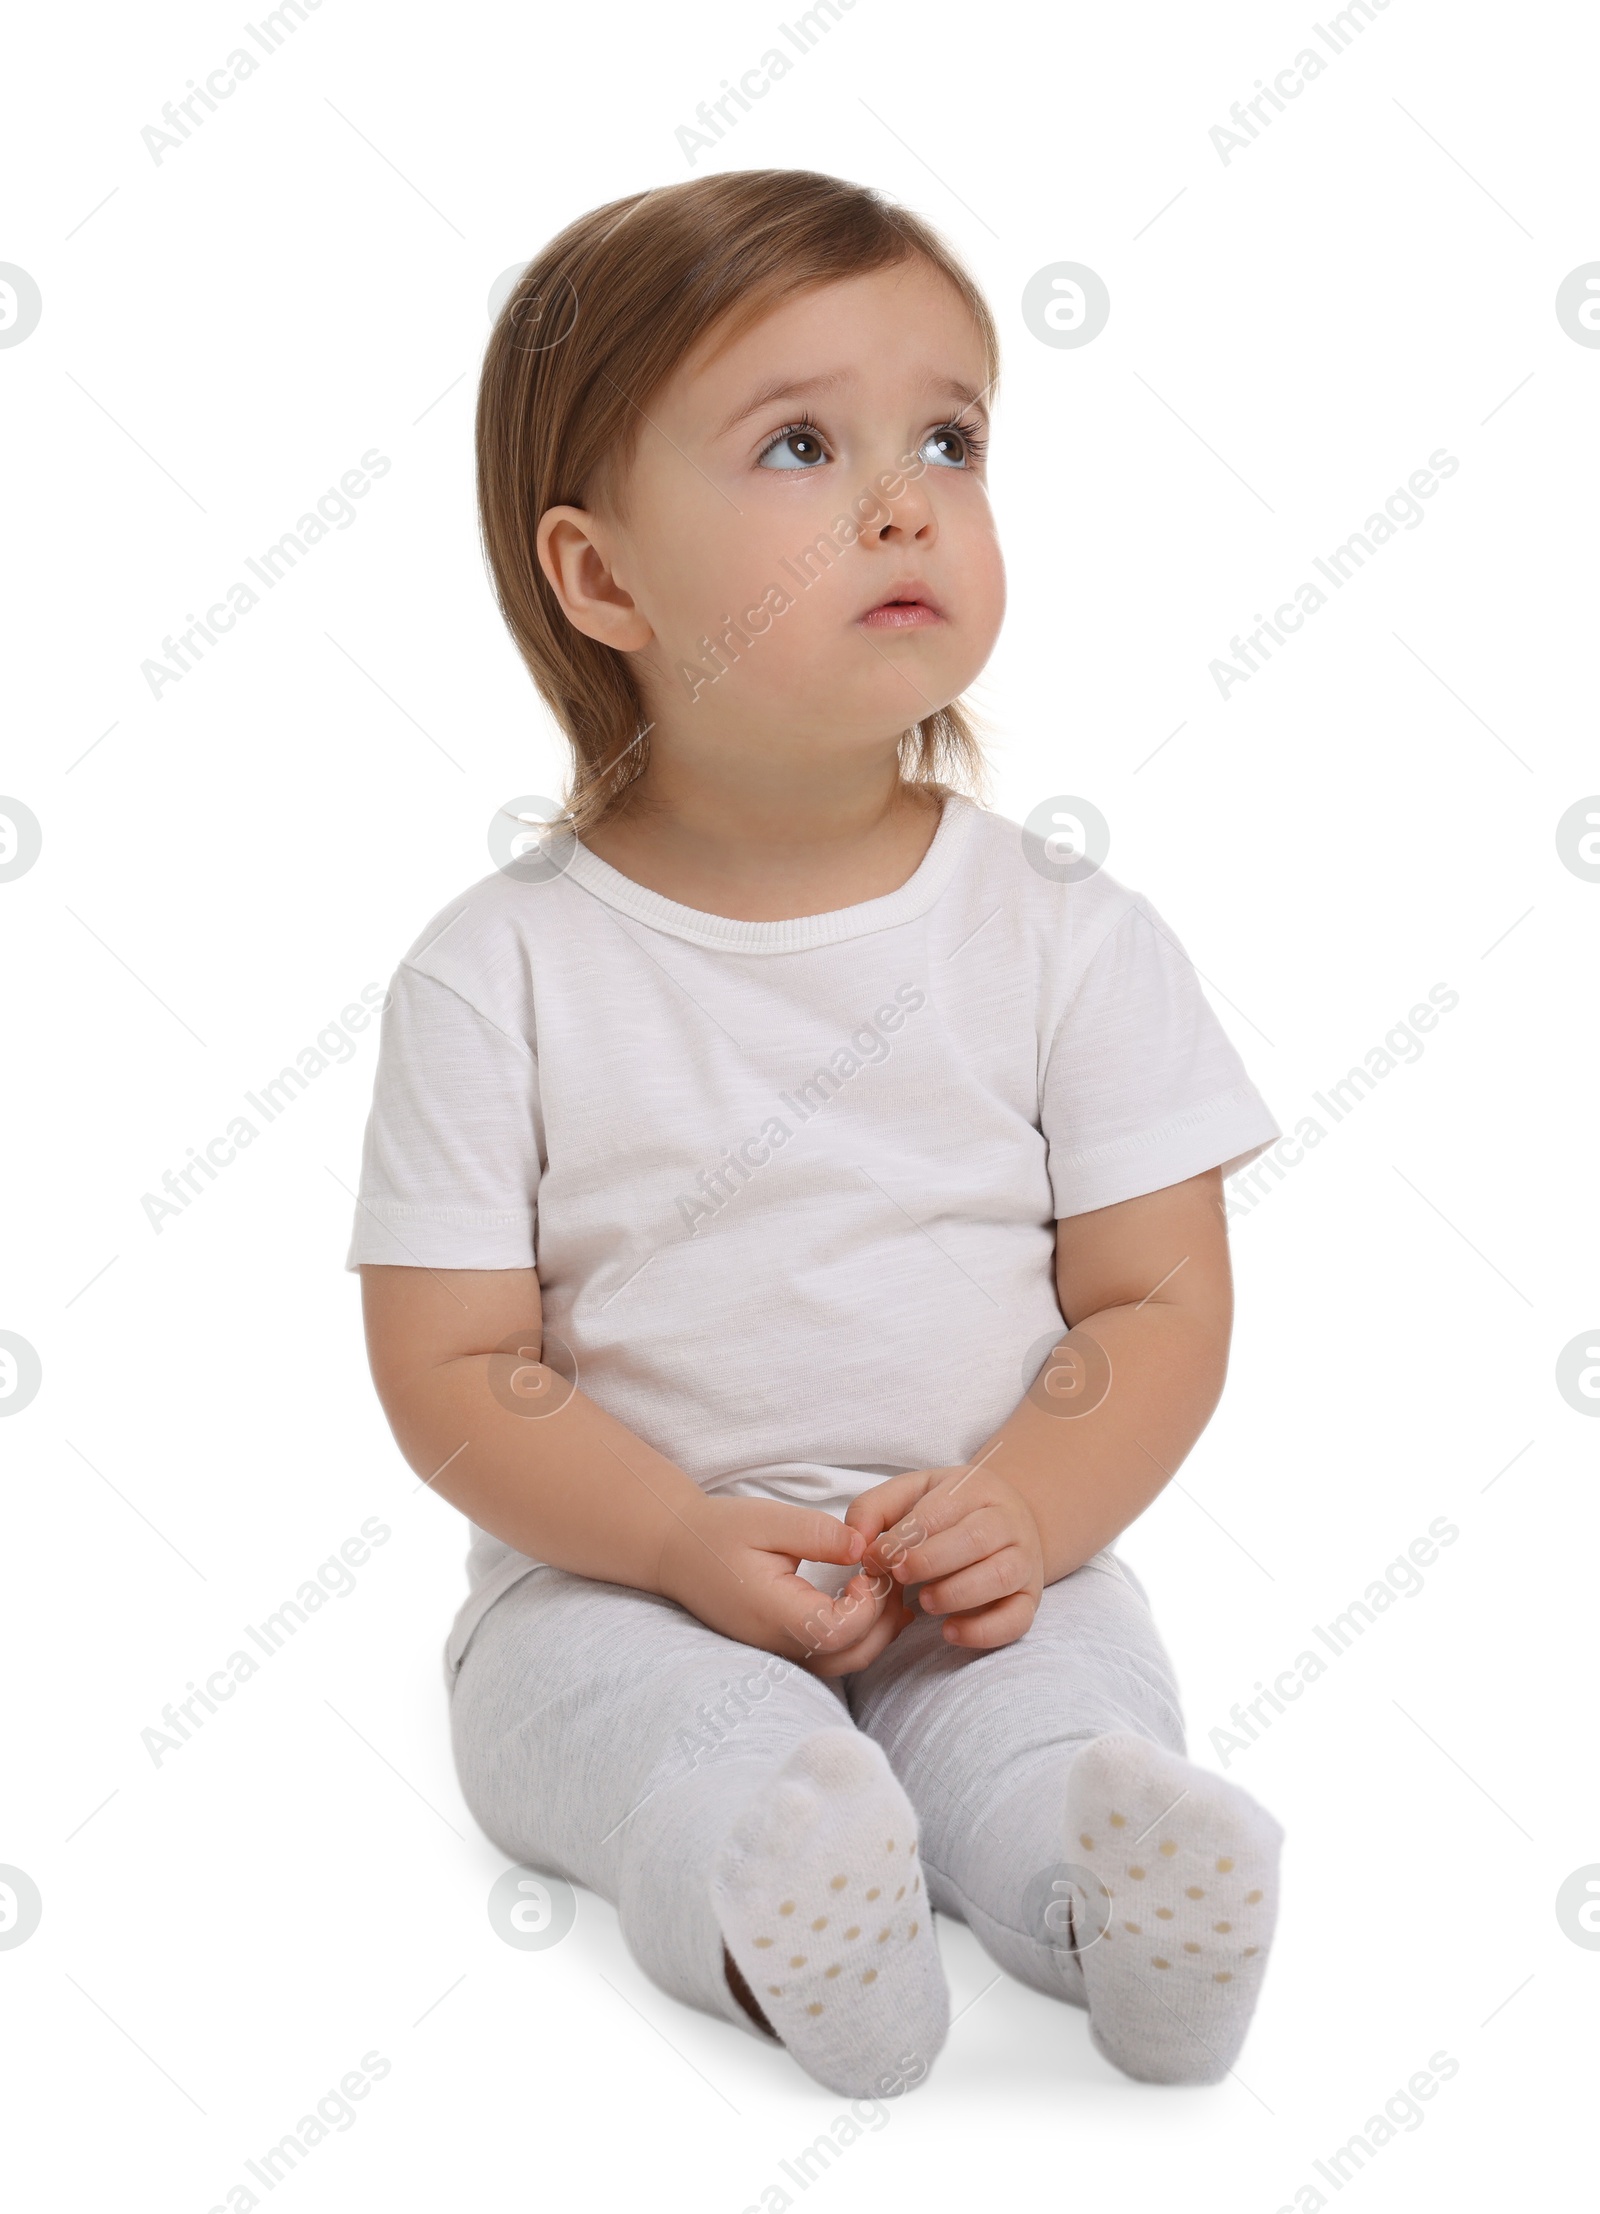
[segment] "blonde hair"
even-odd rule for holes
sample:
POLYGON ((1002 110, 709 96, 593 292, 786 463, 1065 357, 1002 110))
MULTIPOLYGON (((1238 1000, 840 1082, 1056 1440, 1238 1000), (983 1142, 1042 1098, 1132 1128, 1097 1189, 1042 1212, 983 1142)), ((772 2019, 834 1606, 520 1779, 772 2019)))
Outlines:
MULTIPOLYGON (((998 333, 979 287, 933 228, 872 190, 818 172, 773 169, 703 177, 614 201, 573 221, 528 265, 495 324, 482 371, 476 417, 477 490, 483 545, 501 611, 538 690, 571 744, 572 768, 564 801, 574 831, 595 828, 642 772, 648 755, 644 709, 627 656, 581 633, 567 619, 537 559, 536 526, 551 505, 590 506, 619 496, 651 395, 715 326, 732 338, 783 300, 810 288, 923 258, 955 286, 981 334, 989 385, 999 376, 998 333)), ((987 767, 972 711, 956 700, 907 729, 900 742, 901 776, 935 791, 983 789, 987 767)))

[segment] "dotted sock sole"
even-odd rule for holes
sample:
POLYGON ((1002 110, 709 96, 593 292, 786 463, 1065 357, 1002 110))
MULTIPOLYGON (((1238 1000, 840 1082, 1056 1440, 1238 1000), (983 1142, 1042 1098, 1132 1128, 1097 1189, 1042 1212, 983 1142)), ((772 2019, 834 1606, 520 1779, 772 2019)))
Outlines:
POLYGON ((1221 2081, 1239 2053, 1251 2019, 1275 1925, 1281 1827, 1241 1789, 1140 1738, 1113 1736, 1094 1741, 1075 1760, 1068 1779, 1067 1856, 1096 1877, 1095 1896, 1081 1899, 1075 1912, 1093 2041, 1124 2072, 1145 2081, 1194 2084, 1221 2081))
POLYGON ((829 1728, 804 1741, 737 1821, 715 1862, 711 1891, 726 1945, 776 2034, 808 2074, 834 2091, 851 2096, 893 2096, 922 2080, 945 2039, 950 2009, 920 1865, 914 1812, 879 1747, 853 1730, 829 1728))

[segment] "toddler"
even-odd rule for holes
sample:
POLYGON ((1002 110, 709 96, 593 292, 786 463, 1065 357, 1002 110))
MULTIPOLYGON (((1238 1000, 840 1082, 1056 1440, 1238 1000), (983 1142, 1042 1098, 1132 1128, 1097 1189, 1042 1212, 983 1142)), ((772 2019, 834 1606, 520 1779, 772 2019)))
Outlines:
POLYGON ((963 1919, 996 1962, 1033 1988, 1085 2008, 1096 2047, 1134 2078, 1214 2083, 1241 2048, 1274 1929, 1279 1826, 1239 1788, 1187 1762, 1174 1678, 1140 1583, 1113 1547, 1189 1452, 1221 1393, 1232 1317, 1222 1181, 1280 1134, 1158 912, 1058 834, 1038 836, 981 805, 984 758, 960 696, 992 653, 1005 590, 984 465, 999 349, 985 300, 939 236, 874 192, 816 173, 761 170, 700 179, 615 202, 573 222, 524 272, 489 341, 476 426, 483 538, 505 620, 573 755, 565 808, 543 826, 507 822, 503 864, 432 919, 399 965, 386 1012, 349 1266, 360 1270, 373 1379, 405 1459, 471 1520, 470 1591, 446 1646, 455 1764, 472 1813, 498 1848, 614 1901, 632 1954, 663 1990, 784 2047, 813 2079, 846 2096, 890 2096, 924 2080, 949 2025, 933 1911, 963 1919))

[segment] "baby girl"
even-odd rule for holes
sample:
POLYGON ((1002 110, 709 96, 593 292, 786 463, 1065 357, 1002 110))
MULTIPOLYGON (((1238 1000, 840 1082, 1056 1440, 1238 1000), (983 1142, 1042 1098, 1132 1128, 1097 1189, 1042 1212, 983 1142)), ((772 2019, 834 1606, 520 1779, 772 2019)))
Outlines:
POLYGON ((504 1853, 614 1901, 635 1959, 666 1992, 784 2047, 812 2078, 846 2096, 888 2096, 924 2080, 949 2027, 933 1912, 956 1916, 1017 1979, 1084 2009, 1100 2053, 1144 2081, 1217 2082, 1244 2040, 1274 1927, 1279 1825, 1240 1788, 1188 1762, 1173 1674, 1141 1584, 1113 1548, 1190 1451, 1222 1391, 1232 1316, 1222 1182, 1280 1134, 1159 912, 1096 865, 1073 824, 1017 825, 983 806, 984 756, 961 698, 996 644, 1005 580, 984 468, 999 347, 975 281, 932 229, 872 191, 808 171, 714 175, 616 202, 574 221, 526 269, 489 342, 476 418, 480 512, 500 608, 573 759, 563 809, 519 803, 494 871, 433 917, 399 965, 388 1002, 349 1266, 360 1270, 373 1379, 405 1459, 472 1522, 471 1589, 445 1649, 456 1768, 473 1815, 504 1853))

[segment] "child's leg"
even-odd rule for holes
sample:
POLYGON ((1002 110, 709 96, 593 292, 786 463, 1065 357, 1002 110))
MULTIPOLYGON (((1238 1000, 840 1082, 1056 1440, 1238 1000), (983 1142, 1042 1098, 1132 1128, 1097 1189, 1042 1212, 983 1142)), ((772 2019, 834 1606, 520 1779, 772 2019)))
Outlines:
POLYGON ((452 1695, 452 1737, 461 1787, 480 1826, 511 1857, 581 1882, 616 1904, 629 1949, 654 1981, 678 1998, 760 2035, 727 1981, 730 1957, 772 2029, 813 2077, 851 2095, 887 2095, 921 2078, 943 2038, 948 2005, 916 1854, 915 1814, 880 1751, 854 1729, 842 1694, 801 1668, 723 1637, 660 1596, 542 1568, 516 1583, 487 1613, 468 1646, 452 1695))
POLYGON ((844 1680, 857 1724, 883 1746, 918 1811, 933 1905, 968 1922, 992 1958, 1029 1986, 1089 2008, 1094 2042, 1122 2070, 1149 2081, 1215 2082, 1228 2070, 1244 2038, 1273 1929, 1279 1825, 1240 1789, 1183 1759, 1183 1727, 1171 1668, 1142 1591, 1109 1552, 1046 1589, 1035 1621, 1021 1640, 987 1654, 944 1643, 938 1618, 917 1619, 867 1670, 844 1680))

